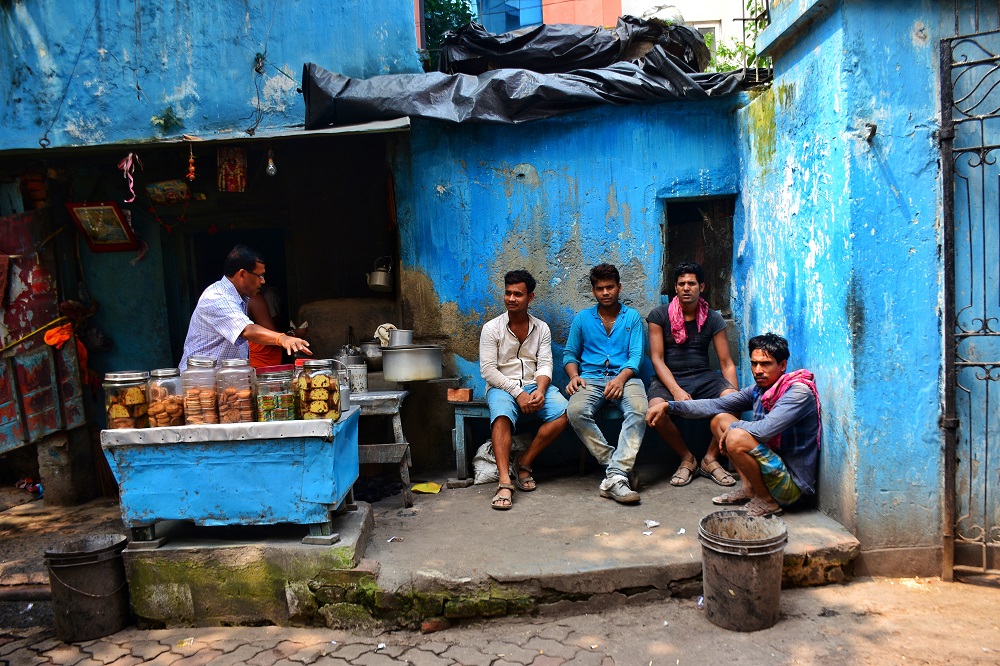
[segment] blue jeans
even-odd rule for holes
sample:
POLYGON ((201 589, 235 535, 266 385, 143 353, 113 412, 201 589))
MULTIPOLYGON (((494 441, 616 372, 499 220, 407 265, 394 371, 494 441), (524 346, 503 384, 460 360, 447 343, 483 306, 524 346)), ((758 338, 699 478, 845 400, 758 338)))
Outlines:
POLYGON ((603 434, 596 424, 594 415, 607 400, 603 394, 606 383, 602 379, 586 379, 587 385, 571 396, 567 412, 569 421, 578 436, 600 464, 607 467, 606 478, 617 475, 626 476, 632 469, 645 432, 645 415, 648 408, 648 402, 642 381, 636 377, 628 380, 624 387, 622 398, 614 401, 625 416, 616 448, 609 445, 603 434))

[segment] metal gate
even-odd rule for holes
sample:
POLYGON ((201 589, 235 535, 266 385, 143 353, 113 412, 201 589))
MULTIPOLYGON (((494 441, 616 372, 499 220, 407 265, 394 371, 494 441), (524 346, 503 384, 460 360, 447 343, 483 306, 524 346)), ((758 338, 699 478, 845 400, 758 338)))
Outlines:
POLYGON ((948 580, 963 573, 1000 574, 1000 360, 1000 149, 1000 20, 993 5, 989 29, 981 29, 978 2, 973 23, 956 9, 956 36, 941 41, 941 159, 944 211, 944 330, 945 376, 943 425, 945 429, 945 517, 942 577, 948 580), (968 34, 962 34, 963 21, 968 34))

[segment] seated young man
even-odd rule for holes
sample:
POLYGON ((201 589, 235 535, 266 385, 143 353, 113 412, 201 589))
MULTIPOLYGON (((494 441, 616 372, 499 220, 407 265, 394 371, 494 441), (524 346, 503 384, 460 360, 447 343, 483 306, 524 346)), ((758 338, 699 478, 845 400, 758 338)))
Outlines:
POLYGON ((536 281, 527 270, 515 270, 505 274, 504 304, 507 312, 485 323, 481 332, 480 349, 481 374, 488 386, 486 397, 490 411, 492 441, 499 477, 498 489, 491 502, 492 509, 509 510, 512 506, 514 485, 511 481, 509 470, 512 436, 521 414, 536 414, 544 421, 528 449, 522 453, 517 463, 516 487, 524 492, 536 490, 531 463, 567 426, 567 401, 551 383, 553 367, 550 330, 546 323, 528 314, 528 306, 533 301, 536 281))
MULTIPOLYGON (((654 308, 648 316, 650 357, 656 375, 651 382, 648 393, 650 407, 672 400, 681 401, 714 398, 734 393, 738 386, 736 368, 729 351, 725 321, 720 313, 711 309, 701 296, 705 289, 705 272, 697 262, 683 262, 674 269, 675 296, 669 303, 654 308), (721 375, 709 366, 709 346, 714 346, 719 360, 721 375)), ((720 454, 719 443, 714 436, 700 464, 687 446, 679 430, 668 416, 657 420, 656 431, 682 461, 670 481, 673 486, 686 486, 700 473, 721 486, 735 486, 735 478, 716 460, 720 454)))
POLYGON ((821 431, 821 405, 812 372, 802 369, 786 374, 789 352, 786 339, 771 332, 752 338, 748 344, 755 386, 718 398, 688 401, 668 401, 650 408, 646 419, 652 427, 667 413, 690 418, 712 417, 711 428, 720 443, 721 452, 728 457, 740 473, 742 484, 738 490, 713 498, 713 503, 720 505, 745 505, 750 516, 781 515, 782 508, 816 492, 821 431), (752 410, 754 419, 745 422, 732 414, 752 410))

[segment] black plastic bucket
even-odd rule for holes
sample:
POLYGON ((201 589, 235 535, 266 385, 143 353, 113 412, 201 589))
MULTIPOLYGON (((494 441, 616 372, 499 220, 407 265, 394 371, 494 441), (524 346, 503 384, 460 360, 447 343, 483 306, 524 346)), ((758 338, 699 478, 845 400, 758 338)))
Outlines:
POLYGON ((787 528, 783 521, 776 517, 760 518, 750 517, 743 511, 727 510, 713 513, 702 518, 699 525, 699 539, 702 545, 704 598, 706 615, 710 622, 725 629, 747 632, 760 630, 773 626, 778 620, 784 547, 787 543, 787 528))
POLYGON ((45 550, 45 558, 49 573, 56 632, 59 639, 67 643, 91 640, 109 635, 127 627, 131 621, 130 601, 122 553, 128 542, 127 536, 119 534, 89 536, 45 550))

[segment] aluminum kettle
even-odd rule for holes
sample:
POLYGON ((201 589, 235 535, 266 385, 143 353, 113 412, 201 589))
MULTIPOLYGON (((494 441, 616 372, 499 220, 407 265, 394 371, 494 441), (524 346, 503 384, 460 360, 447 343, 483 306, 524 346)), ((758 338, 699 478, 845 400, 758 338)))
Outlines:
POLYGON ((391 262, 391 257, 386 256, 377 260, 374 265, 374 270, 366 275, 368 287, 374 291, 387 292, 392 291, 391 262), (383 266, 378 266, 383 260, 387 260, 383 266))

